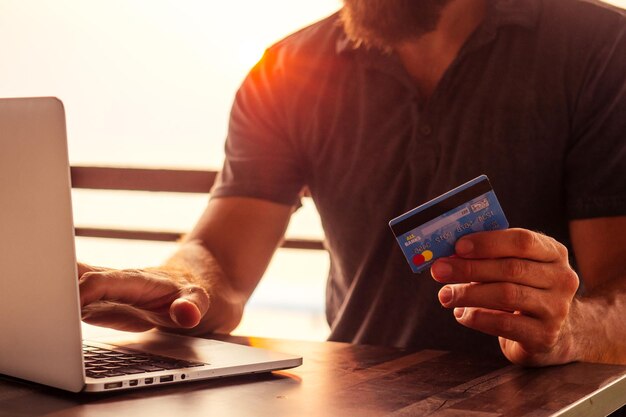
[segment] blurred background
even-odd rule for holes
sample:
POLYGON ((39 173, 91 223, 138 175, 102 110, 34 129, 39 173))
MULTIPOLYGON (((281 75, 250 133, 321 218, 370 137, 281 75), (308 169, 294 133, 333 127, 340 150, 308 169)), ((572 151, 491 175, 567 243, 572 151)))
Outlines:
MULTIPOLYGON (((293 1, 282 0, 213 2, 188 0, 0 0, 0 97, 57 96, 65 103, 71 165, 145 167, 220 170, 229 112, 235 92, 248 71, 261 57, 266 47, 292 32, 332 13, 340 7, 339 0, 293 1)), ((325 281, 329 259, 324 251, 280 249, 246 309, 245 318, 236 332, 241 334, 323 340, 329 331, 323 313, 325 281)), ((73 190, 75 223, 80 226, 179 231, 190 229, 205 207, 209 195, 136 192, 73 190)), ((77 254, 81 261, 97 265, 124 268, 158 265, 175 250, 175 244, 167 243, 117 240, 78 237, 77 254)), ((288 233, 291 237, 323 238, 318 216, 311 202, 307 200, 291 221, 288 233)))
MULTIPOLYGON (((265 48, 290 33, 339 9, 341 0, 283 0, 210 2, 200 0, 0 0, 0 97, 57 96, 65 103, 71 165, 198 169, 220 170, 229 112, 235 92, 249 69, 260 59, 265 48)), ((329 256, 323 251, 280 249, 247 307, 242 323, 235 332, 239 334, 323 341, 329 332, 324 316, 324 293, 329 256)), ((199 216, 209 196, 167 193, 73 190, 75 223, 81 226, 181 231, 188 230, 199 216)), ((157 265, 175 250, 175 244, 88 238, 77 238, 78 257, 83 262, 110 267, 125 268, 157 265)), ((323 239, 323 234, 315 208, 309 200, 294 216, 288 230, 288 237, 323 239)), ((626 6, 626 0, 613 0, 616 5, 626 6)))

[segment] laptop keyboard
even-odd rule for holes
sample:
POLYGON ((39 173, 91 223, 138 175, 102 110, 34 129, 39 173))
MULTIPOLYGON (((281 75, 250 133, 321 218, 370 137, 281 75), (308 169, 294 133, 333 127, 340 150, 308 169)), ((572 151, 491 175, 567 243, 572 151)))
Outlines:
POLYGON ((100 378, 129 375, 175 369, 180 369, 207 365, 201 362, 194 362, 141 352, 136 352, 108 349, 97 346, 83 344, 83 351, 86 373, 87 376, 93 378, 100 378))

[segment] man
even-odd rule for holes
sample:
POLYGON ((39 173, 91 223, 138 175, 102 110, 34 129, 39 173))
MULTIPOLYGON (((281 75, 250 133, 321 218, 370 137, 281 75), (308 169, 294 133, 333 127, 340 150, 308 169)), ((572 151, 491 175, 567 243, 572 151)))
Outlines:
POLYGON ((225 164, 204 215, 173 257, 160 268, 122 272, 80 265, 80 286, 85 320, 124 329, 143 330, 153 327, 195 333, 231 331, 238 322, 244 307, 281 239, 304 186, 309 188, 321 217, 332 262, 326 304, 332 340, 412 347, 501 352, 512 362, 529 365, 549 365, 579 360, 626 363, 626 144, 626 27, 623 12, 600 4, 574 0, 414 0, 345 0, 341 12, 294 34, 271 48, 242 85, 232 109, 225 164), (387 226, 388 220, 482 173, 489 175, 512 227, 508 230, 472 234, 456 242, 456 257, 437 260, 429 274, 412 275, 387 226))

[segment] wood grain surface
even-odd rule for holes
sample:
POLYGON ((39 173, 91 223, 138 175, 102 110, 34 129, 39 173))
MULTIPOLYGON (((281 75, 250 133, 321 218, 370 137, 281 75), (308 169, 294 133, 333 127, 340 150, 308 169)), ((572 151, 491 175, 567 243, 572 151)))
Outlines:
POLYGON ((390 348, 327 342, 323 343, 290 341, 225 336, 225 340, 302 355, 305 363, 300 367, 286 371, 130 391, 104 394, 72 394, 0 376, 0 416, 52 416, 56 417, 75 416, 169 416, 173 417, 214 416, 268 416, 272 417, 293 416, 417 416, 476 417, 605 416, 626 403, 626 366, 581 363, 538 369, 529 369, 511 365, 502 358, 483 358, 465 354, 426 350, 414 352, 390 348))

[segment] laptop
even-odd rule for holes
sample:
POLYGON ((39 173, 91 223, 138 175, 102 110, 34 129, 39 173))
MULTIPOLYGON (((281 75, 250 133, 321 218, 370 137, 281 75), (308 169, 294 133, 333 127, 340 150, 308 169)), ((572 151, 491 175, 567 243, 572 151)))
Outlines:
POLYGON ((83 340, 75 252, 70 179, 63 103, 55 98, 17 98, 0 100, 0 373, 10 376, 74 392, 96 392, 120 390, 292 368, 302 364, 302 357, 214 340, 176 335, 155 331, 140 333, 117 332, 111 329, 101 332, 94 340, 83 340))

